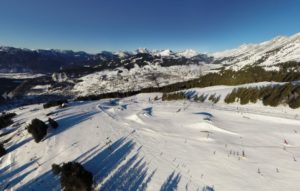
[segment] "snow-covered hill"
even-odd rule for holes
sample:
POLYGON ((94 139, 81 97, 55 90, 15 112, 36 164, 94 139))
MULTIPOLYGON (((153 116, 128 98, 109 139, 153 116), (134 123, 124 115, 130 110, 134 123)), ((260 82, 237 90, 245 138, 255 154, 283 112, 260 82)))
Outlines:
POLYGON ((259 44, 247 44, 243 45, 238 48, 230 50, 226 50, 222 52, 213 53, 212 55, 217 63, 226 64, 235 69, 239 69, 244 66, 247 65, 257 64, 263 66, 267 68, 276 69, 276 67, 271 67, 279 63, 282 63, 290 61, 300 61, 300 33, 298 33, 290 37, 284 36, 280 36, 268 41, 263 42, 259 44))
POLYGON ((206 65, 207 64, 197 65, 177 66, 163 67, 158 64, 151 64, 141 67, 140 68, 136 63, 133 68, 129 70, 125 68, 121 67, 117 69, 113 70, 106 70, 99 72, 94 73, 84 76, 80 78, 80 82, 76 84, 73 88, 73 92, 79 95, 85 95, 100 94, 110 92, 121 92, 141 90, 141 89, 151 87, 159 87, 196 78, 205 74, 214 66, 206 65))
MULTIPOLYGON (((217 191, 251 191, 255 190, 266 191, 283 190, 296 191, 300 189, 299 181, 300 173, 299 159, 300 155, 300 126, 299 109, 293 110, 283 106, 275 108, 265 107, 258 103, 241 107, 237 105, 228 105, 221 102, 215 105, 208 102, 200 103, 185 101, 174 101, 164 102, 153 99, 157 96, 161 97, 160 93, 144 94, 117 100, 105 100, 90 102, 78 102, 70 103, 69 107, 61 109, 55 108, 43 109, 41 105, 31 105, 24 108, 11 111, 17 113, 14 124, 0 132, 12 132, 0 137, 1 141, 9 139, 4 145, 10 153, 0 159, 0 181, 1 189, 10 190, 60 190, 59 181, 51 171, 51 164, 72 161, 80 162, 85 168, 93 173, 96 190, 202 190, 206 185, 217 191), (25 129, 27 123, 35 117, 46 121, 49 114, 61 125, 56 129, 49 129, 47 137, 40 143, 35 143, 25 129)), ((219 86, 202 89, 194 89, 186 91, 195 94, 207 93, 224 95, 235 87, 219 86)), ((252 85, 262 85, 266 83, 252 85)))

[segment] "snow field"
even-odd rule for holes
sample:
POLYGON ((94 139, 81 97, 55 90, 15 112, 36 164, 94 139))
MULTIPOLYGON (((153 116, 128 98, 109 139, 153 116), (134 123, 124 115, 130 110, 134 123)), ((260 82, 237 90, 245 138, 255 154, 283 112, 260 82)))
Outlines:
MULTIPOLYGON (((105 100, 90 102, 73 102, 68 108, 62 109, 51 108, 42 110, 42 105, 31 105, 22 110, 14 109, 18 115, 15 124, 7 129, 15 131, 11 134, 0 137, 1 141, 5 140, 13 135, 12 140, 5 145, 9 152, 6 156, 1 158, 0 169, 0 185, 7 190, 59 190, 59 180, 51 173, 51 164, 72 161, 79 161, 85 168, 93 173, 96 190, 168 190, 177 188, 177 190, 201 190, 206 186, 214 187, 215 190, 261 190, 265 191, 284 190, 299 190, 300 167, 299 163, 300 153, 300 119, 292 117, 300 110, 293 110, 283 107, 274 108, 264 107, 259 104, 247 105, 237 108, 235 104, 227 105, 221 102, 215 105, 207 102, 203 103, 198 103, 186 101, 172 101, 168 102, 154 101, 155 96, 162 96, 157 93, 139 95, 118 100, 105 100), (58 129, 49 129, 46 139, 37 145, 24 128, 33 118, 46 119, 49 112, 60 125, 58 129)), ((227 91, 228 87, 211 87, 210 92, 218 91, 223 92, 227 91)), ((202 90, 194 90, 200 94, 202 90)))

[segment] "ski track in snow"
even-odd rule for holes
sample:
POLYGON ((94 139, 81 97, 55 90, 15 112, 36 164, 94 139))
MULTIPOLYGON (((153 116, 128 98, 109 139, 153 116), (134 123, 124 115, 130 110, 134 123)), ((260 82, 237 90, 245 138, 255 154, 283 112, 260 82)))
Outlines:
MULTIPOLYGON (((65 109, 50 108, 45 110, 39 105, 28 106, 23 110, 14 109, 18 115, 16 119, 18 123, 27 122, 36 117, 46 121, 45 114, 53 112, 52 116, 61 126, 56 129, 49 129, 48 135, 42 142, 37 144, 32 140, 26 131, 22 131, 25 125, 21 125, 12 140, 11 146, 20 144, 0 160, 0 177, 1 189, 12 190, 59 190, 59 181, 51 172, 51 166, 54 162, 59 164, 70 161, 78 161, 94 174, 95 190, 201 190, 206 186, 213 187, 216 191, 221 190, 229 191, 240 190, 299 190, 300 165, 298 165, 300 156, 300 138, 299 119, 294 117, 294 113, 286 113, 281 107, 270 110, 257 104, 251 107, 220 104, 198 103, 186 101, 177 101, 165 102, 152 100, 155 96, 160 94, 142 94, 118 100, 110 99, 100 101, 71 103, 69 107, 65 109), (284 144, 284 140, 288 140, 288 144, 284 144)), ((0 136, 1 142, 12 135, 0 136)))

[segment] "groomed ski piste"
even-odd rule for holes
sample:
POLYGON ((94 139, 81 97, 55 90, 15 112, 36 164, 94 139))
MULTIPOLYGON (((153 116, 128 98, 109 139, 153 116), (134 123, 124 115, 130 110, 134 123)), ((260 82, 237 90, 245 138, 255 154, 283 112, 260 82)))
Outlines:
POLYGON ((295 191, 300 190, 300 122, 299 109, 294 110, 285 106, 273 107, 267 107, 259 103, 240 106, 239 104, 226 104, 222 101, 227 92, 231 91, 235 87, 227 86, 218 86, 199 89, 187 90, 187 93, 198 94, 205 92, 222 95, 221 101, 216 104, 207 102, 199 103, 186 100, 176 101, 167 101, 155 100, 155 96, 162 97, 161 93, 140 94, 136 96, 120 99, 108 99, 96 101, 72 102, 64 109, 55 108, 43 109, 42 105, 31 105, 9 111, 18 113, 14 123, 0 132, 12 132, 1 137, 1 141, 11 138, 9 142, 4 145, 9 153, 0 159, 0 190, 20 190, 25 191, 60 190, 59 177, 52 174, 51 167, 53 163, 60 164, 71 161, 76 161, 80 163, 94 175, 94 190, 135 190, 164 191, 175 190, 256 191, 280 191, 284 190, 295 191), (55 119, 60 125, 57 129, 48 128, 48 133, 42 142, 36 144, 25 128, 32 119, 37 118, 47 121, 49 112, 51 118, 55 119))

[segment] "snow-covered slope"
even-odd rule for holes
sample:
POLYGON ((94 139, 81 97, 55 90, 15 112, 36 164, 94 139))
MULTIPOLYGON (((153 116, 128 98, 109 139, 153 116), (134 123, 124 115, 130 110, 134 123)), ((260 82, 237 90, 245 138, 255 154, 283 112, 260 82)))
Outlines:
POLYGON ((300 33, 298 33, 290 37, 284 36, 280 36, 268 41, 263 42, 259 44, 247 44, 243 45, 238 48, 221 52, 218 52, 211 55, 215 57, 215 62, 221 62, 222 64, 226 64, 233 65, 233 68, 240 68, 248 64, 258 64, 262 66, 268 66, 266 67, 272 66, 276 64, 285 62, 290 61, 300 61, 300 33))
POLYGON ((178 51, 176 52, 169 49, 159 50, 151 50, 144 48, 140 48, 136 50, 136 53, 145 53, 154 55, 160 57, 178 57, 191 58, 198 55, 199 53, 196 51, 192 49, 187 49, 182 51, 178 51))
MULTIPOLYGON (((168 102, 154 101, 155 97, 162 94, 141 94, 136 96, 118 100, 106 100, 91 102, 81 102, 71 103, 68 108, 61 109, 51 108, 44 110, 41 105, 32 105, 22 109, 13 110, 18 114, 14 125, 1 131, 13 131, 12 133, 0 137, 1 141, 11 138, 4 146, 8 149, 9 153, 0 159, 0 189, 25 191, 30 190, 60 190, 59 180, 51 173, 51 164, 72 161, 81 162, 85 168, 93 173, 96 190, 202 190, 206 185, 217 191, 252 191, 256 190, 263 191, 285 190, 294 191, 299 191, 300 167, 299 163, 300 153, 300 125, 299 110, 293 110, 286 107, 270 108, 261 106, 257 104, 250 109, 246 106, 240 107, 233 105, 187 102, 189 101, 172 101, 168 102), (49 129, 47 137, 40 143, 35 143, 25 129, 26 124, 35 117, 46 121, 50 112, 52 117, 61 125, 58 129, 49 129)), ((203 89, 203 91, 213 93, 220 93, 228 91, 235 87, 220 86, 203 89)), ((202 89, 190 90, 201 93, 202 89)))
POLYGON ((129 70, 123 67, 113 70, 107 70, 90 74, 80 78, 80 82, 75 85, 73 89, 73 92, 80 95, 84 95, 99 94, 110 92, 114 92, 118 91, 122 92, 138 90, 149 87, 159 87, 170 84, 183 81, 189 80, 200 76, 208 72, 213 66, 202 64, 204 65, 191 65, 177 66, 163 67, 157 64, 151 64, 141 67, 134 65, 134 68, 129 70))
POLYGON ((187 58, 191 58, 199 54, 198 52, 197 54, 197 51, 190 49, 185 50, 180 52, 177 52, 178 57, 179 56, 182 56, 187 58))
POLYGON ((165 57, 169 57, 174 55, 176 54, 171 51, 172 50, 167 49, 165 50, 159 51, 155 51, 153 54, 156 56, 165 57))

